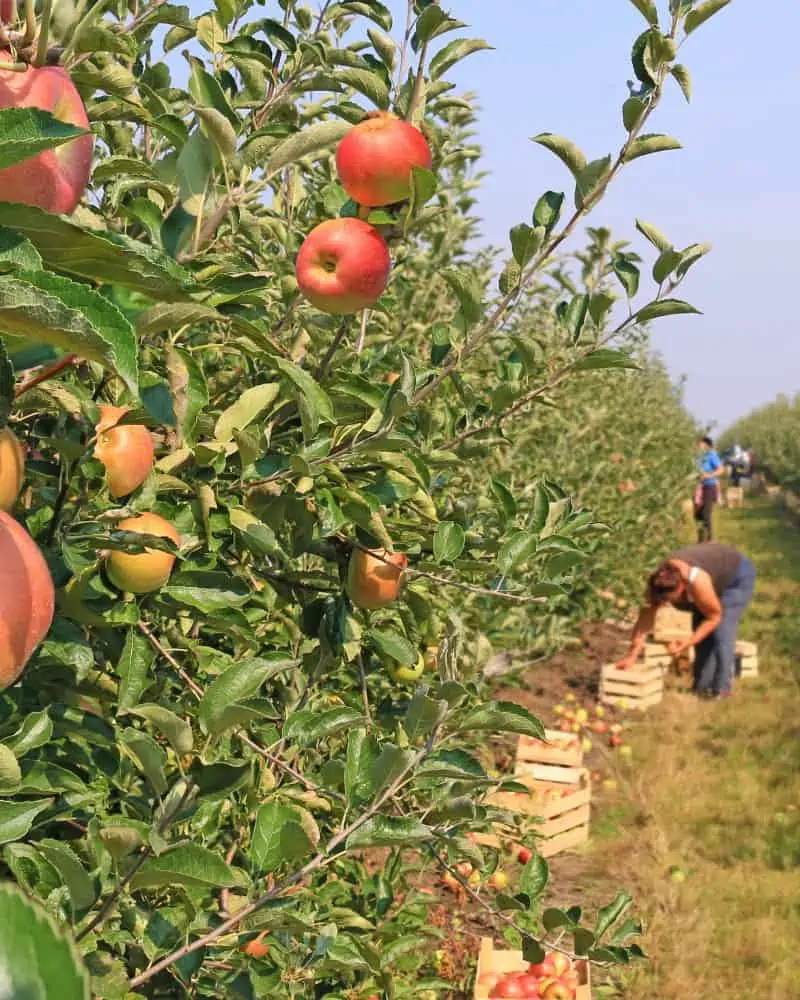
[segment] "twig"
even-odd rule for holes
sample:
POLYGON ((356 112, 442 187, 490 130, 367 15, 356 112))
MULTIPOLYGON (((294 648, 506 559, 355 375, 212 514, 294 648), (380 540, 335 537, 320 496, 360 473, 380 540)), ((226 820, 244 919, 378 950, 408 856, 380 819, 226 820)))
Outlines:
POLYGON ((361 651, 358 656, 358 662, 363 702, 365 715, 370 725, 372 721, 369 702, 367 682, 363 659, 363 654, 361 651))
POLYGON ((246 906, 210 932, 176 950, 131 980, 131 988, 136 989, 184 957, 208 946, 224 936, 257 911, 317 870, 324 867, 343 854, 336 850, 362 827, 394 796, 410 774, 414 772, 431 750, 438 730, 438 726, 429 737, 424 748, 415 754, 412 760, 399 776, 375 799, 370 807, 359 817, 332 837, 324 849, 297 871, 288 876, 252 903, 246 906))
POLYGON ((327 376, 329 367, 349 327, 349 323, 346 318, 341 323, 326 353, 313 376, 318 382, 323 380, 327 376))
POLYGON ((15 390, 15 398, 17 398, 26 392, 64 370, 78 363, 80 359, 74 354, 70 354, 60 359, 49 366, 40 370, 38 374, 32 377, 19 385, 15 390))

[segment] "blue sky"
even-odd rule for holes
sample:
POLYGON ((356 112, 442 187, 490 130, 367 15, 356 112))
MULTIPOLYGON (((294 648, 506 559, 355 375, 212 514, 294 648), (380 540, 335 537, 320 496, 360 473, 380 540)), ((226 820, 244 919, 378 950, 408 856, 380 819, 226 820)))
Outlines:
MULTIPOLYGON (((800 72, 796 41, 800 37, 800 0, 736 0, 692 36, 679 57, 693 72, 695 92, 691 106, 672 88, 651 127, 681 139, 685 149, 642 159, 626 169, 592 217, 592 225, 607 225, 645 254, 650 246, 634 230, 636 216, 657 224, 677 246, 709 240, 714 252, 694 268, 681 294, 704 312, 700 317, 670 317, 655 325, 655 341, 675 375, 688 375, 686 402, 699 419, 724 425, 779 393, 800 391, 800 355, 794 297, 800 285, 800 195, 797 128, 800 72)), ((490 174, 479 196, 486 237, 494 243, 505 243, 510 226, 528 218, 532 202, 547 188, 571 190, 568 173, 550 153, 530 142, 529 137, 546 130, 572 137, 592 159, 617 150, 624 138, 619 111, 630 75, 629 46, 645 23, 629 0, 451 0, 441 5, 470 26, 470 36, 486 38, 496 49, 471 56, 453 73, 461 88, 475 90, 481 98, 480 137, 490 174)), ((398 14, 406 3, 392 2, 398 14)), ((403 27, 398 15, 394 35, 403 27)), ((668 0, 657 0, 663 13, 668 0)))

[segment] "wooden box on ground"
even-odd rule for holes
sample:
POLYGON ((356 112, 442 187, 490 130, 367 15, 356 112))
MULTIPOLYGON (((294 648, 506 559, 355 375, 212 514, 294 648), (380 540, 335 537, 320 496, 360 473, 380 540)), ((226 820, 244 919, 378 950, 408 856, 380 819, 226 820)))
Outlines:
POLYGON ((740 676, 745 678, 758 676, 758 655, 757 646, 755 643, 744 641, 737 641, 736 646, 736 656, 740 666, 740 676))
MULTIPOLYGON (((541 820, 534 829, 537 839, 536 848, 543 857, 550 857, 588 841, 591 809, 591 784, 588 770, 581 768, 575 781, 544 781, 535 776, 537 765, 519 761, 513 778, 530 788, 531 794, 520 792, 495 792, 486 797, 486 804, 541 820)), ((477 842, 496 847, 502 842, 513 841, 513 833, 480 836, 477 842)))
POLYGON ((692 612, 684 612, 667 605, 657 610, 653 631, 653 636, 657 643, 667 644, 672 641, 687 638, 692 634, 692 612))
POLYGON ((521 764, 527 765, 526 772, 541 780, 560 782, 575 783, 580 780, 583 766, 583 752, 580 735, 554 730, 545 730, 546 743, 529 736, 521 735, 518 741, 515 766, 518 774, 521 764))
POLYGON ((729 508, 743 507, 744 491, 742 487, 736 487, 730 486, 726 492, 726 501, 729 508))
MULTIPOLYGON (((484 937, 481 941, 476 973, 474 1000, 488 1000, 490 990, 488 984, 481 981, 485 975, 491 973, 504 974, 527 970, 529 963, 524 960, 521 950, 496 949, 492 940, 484 937)), ((590 966, 587 961, 579 960, 574 963, 579 979, 579 984, 575 1000, 591 1000, 590 966)))
POLYGON ((606 703, 640 710, 644 710, 661 702, 664 688, 664 668, 659 664, 644 662, 629 670, 621 670, 610 664, 601 668, 600 701, 606 703))

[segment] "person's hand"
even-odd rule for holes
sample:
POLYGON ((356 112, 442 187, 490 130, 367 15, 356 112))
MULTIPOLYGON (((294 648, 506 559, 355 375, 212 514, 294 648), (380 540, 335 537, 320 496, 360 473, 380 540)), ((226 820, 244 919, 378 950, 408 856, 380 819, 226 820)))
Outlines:
POLYGON ((632 669, 635 663, 635 657, 628 655, 623 658, 614 664, 614 668, 621 670, 628 670, 632 669))
POLYGON ((668 646, 668 652, 673 658, 677 658, 686 652, 690 648, 691 643, 684 640, 677 640, 672 642, 668 646))

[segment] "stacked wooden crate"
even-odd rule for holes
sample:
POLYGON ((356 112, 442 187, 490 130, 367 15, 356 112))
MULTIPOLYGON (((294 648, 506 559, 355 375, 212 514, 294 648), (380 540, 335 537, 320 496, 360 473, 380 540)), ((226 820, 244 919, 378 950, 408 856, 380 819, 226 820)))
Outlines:
POLYGON ((658 704, 663 698, 665 669, 669 667, 672 661, 666 645, 658 642, 647 642, 643 650, 640 659, 631 669, 623 670, 612 664, 605 664, 601 670, 599 701, 625 709, 644 710, 658 704))
MULTIPOLYGON (((496 974, 504 975, 510 973, 527 971, 529 964, 524 958, 521 951, 502 949, 496 949, 492 940, 484 937, 481 942, 477 965, 474 1000, 488 1000, 496 974)), ((583 960, 576 960, 573 967, 578 974, 579 983, 574 1000, 591 1000, 591 975, 589 962, 583 960)))
MULTIPOLYGON (((588 841, 591 809, 591 784, 588 770, 583 767, 583 752, 580 739, 574 734, 546 730, 546 743, 523 735, 519 737, 513 778, 529 789, 529 793, 500 791, 487 796, 486 804, 541 820, 536 827, 537 849, 542 856, 549 857, 588 841)), ((507 831, 505 836, 482 836, 479 842, 495 846, 514 838, 507 831)))
POLYGON ((756 643, 745 641, 737 641, 736 646, 736 655, 739 667, 739 675, 744 678, 752 678, 758 676, 758 652, 756 643))
POLYGON ((656 611, 653 636, 656 643, 668 644, 673 641, 685 639, 691 635, 693 630, 692 615, 691 611, 682 611, 669 605, 665 605, 656 611))

